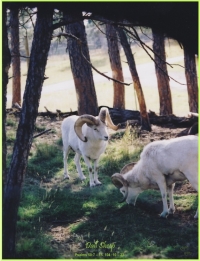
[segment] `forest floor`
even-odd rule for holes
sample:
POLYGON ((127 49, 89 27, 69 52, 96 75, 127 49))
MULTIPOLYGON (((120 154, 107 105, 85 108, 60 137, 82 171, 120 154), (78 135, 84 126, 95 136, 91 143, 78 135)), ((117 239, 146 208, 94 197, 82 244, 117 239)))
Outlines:
MULTIPOLYGON (((71 252, 76 253, 80 252, 81 245, 79 240, 77 242, 77 235, 72 236, 69 230, 69 226, 65 224, 71 221, 63 221, 64 224, 57 222, 51 226, 48 233, 52 238, 52 245, 58 252, 63 254, 66 258, 66 252, 71 252)), ((139 139, 143 147, 146 144, 155 140, 175 138, 174 137, 183 130, 183 128, 177 128, 172 126, 168 127, 164 127, 152 125, 152 132, 142 131, 139 139)), ((46 135, 40 137, 41 142, 47 142, 58 139, 60 130, 61 122, 59 119, 54 121, 46 119, 45 121, 43 117, 38 117, 37 122, 41 122, 45 125, 47 129, 51 128, 53 130, 52 134, 51 132, 46 135)), ((187 193, 197 195, 197 192, 193 188, 188 182, 177 182, 175 188, 174 193, 178 195, 189 194, 187 193)), ((176 209, 176 212, 173 216, 173 218, 182 220, 182 224, 188 225, 192 225, 194 222, 193 217, 189 216, 187 212, 182 212, 182 207, 176 209)), ((149 202, 142 202, 141 207, 152 211, 159 212, 162 208, 162 200, 151 203, 149 206, 149 202)), ((43 184, 44 187, 50 189, 57 189, 61 187, 62 177, 54 179, 48 181, 43 184)), ((87 217, 83 217, 74 221, 77 225, 87 221, 87 217)), ((136 258, 153 258, 153 255, 141 255, 136 258)), ((126 129, 121 129, 117 131, 120 137, 120 133, 124 133, 126 129)), ((112 130, 110 130, 111 139, 112 141, 112 134, 116 136, 112 130)))
MULTIPOLYGON (((197 193, 188 182, 176 183, 174 194, 176 212, 165 220, 159 218, 162 208, 162 200, 159 191, 150 190, 142 193, 138 198, 136 206, 132 207, 118 202, 121 197, 119 192, 112 184, 110 178, 113 173, 119 172, 124 165, 138 159, 144 145, 154 140, 174 138, 182 129, 171 126, 160 127, 153 125, 152 132, 142 131, 138 139, 130 128, 126 134, 125 129, 121 129, 116 132, 110 131, 110 137, 109 144, 105 153, 100 159, 99 178, 103 185, 91 189, 88 184, 88 174, 85 164, 81 161, 83 171, 86 175, 87 179, 83 184, 79 181, 73 159, 74 153, 69 155, 69 162, 70 180, 63 180, 62 144, 60 127, 62 119, 53 119, 38 116, 34 136, 47 128, 52 130, 33 140, 26 177, 24 184, 18 217, 17 236, 17 248, 18 258, 48 258, 99 259, 106 258, 110 259, 133 258, 139 259, 156 258, 197 258, 198 246, 198 221, 193 219, 197 206, 197 193), (98 241, 102 243, 113 244, 113 251, 108 248, 87 248, 88 244, 93 244, 98 241)), ((18 118, 9 117, 7 118, 8 154, 11 155, 14 142, 9 134, 17 128, 18 118)))

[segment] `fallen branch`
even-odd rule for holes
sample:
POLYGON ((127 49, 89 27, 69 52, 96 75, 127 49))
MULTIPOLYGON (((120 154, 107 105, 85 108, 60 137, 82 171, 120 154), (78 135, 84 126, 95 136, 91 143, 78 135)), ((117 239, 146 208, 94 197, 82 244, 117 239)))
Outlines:
MULTIPOLYGON (((188 128, 192 126, 194 123, 198 122, 198 114, 196 113, 190 113, 189 112, 188 117, 178 117, 172 114, 173 115, 161 116, 157 115, 154 111, 149 111, 148 114, 150 122, 150 124, 161 126, 168 125, 172 125, 172 127, 184 128, 188 128)), ((102 107, 107 107, 109 110, 110 115, 115 125, 116 124, 121 124, 121 126, 126 127, 127 123, 127 121, 131 120, 135 120, 139 122, 141 121, 140 118, 140 112, 136 110, 127 110, 111 108, 107 106, 100 106, 98 107, 99 111, 102 107)), ((45 106, 46 112, 38 112, 38 116, 54 118, 58 117, 59 118, 64 118, 68 117, 72 115, 78 115, 78 111, 62 112, 60 110, 56 110, 56 112, 53 112, 49 111, 45 106)), ((14 115, 13 109, 14 108, 10 109, 7 109, 6 112, 10 114, 13 113, 14 115)), ((17 111, 17 115, 19 115, 21 111, 17 111)))
POLYGON ((33 136, 33 139, 38 137, 52 130, 50 129, 48 129, 38 134, 33 136))
POLYGON ((73 112, 72 110, 69 112, 60 112, 62 111, 57 109, 56 112, 49 111, 46 107, 44 107, 46 110, 46 112, 38 112, 38 116, 46 117, 45 116, 52 118, 57 118, 55 117, 61 118, 59 117, 63 118, 70 117, 68 116, 74 115, 78 115, 78 112, 76 111, 73 112))

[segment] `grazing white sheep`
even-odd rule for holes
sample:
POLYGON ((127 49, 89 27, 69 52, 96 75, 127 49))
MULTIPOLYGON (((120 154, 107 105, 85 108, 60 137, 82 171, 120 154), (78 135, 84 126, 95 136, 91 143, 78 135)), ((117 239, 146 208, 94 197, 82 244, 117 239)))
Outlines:
POLYGON ((100 156, 105 150, 108 143, 109 134, 108 133, 107 126, 114 130, 118 130, 118 126, 114 125, 110 117, 109 112, 107 108, 101 108, 98 116, 96 117, 87 114, 80 116, 71 116, 63 120, 61 128, 62 132, 63 147, 64 165, 64 178, 70 178, 67 169, 67 160, 68 154, 71 148, 76 153, 74 158, 78 173, 81 180, 83 180, 86 178, 83 174, 81 169, 80 160, 82 155, 89 171, 90 183, 91 188, 93 186, 100 185, 101 183, 98 179, 98 164, 100 156), (94 161, 94 172, 92 166, 90 161, 94 161))
MULTIPOLYGON (((120 174, 118 173, 112 175, 112 181, 115 186, 119 188, 124 197, 121 202, 125 201, 129 204, 135 205, 138 195, 145 190, 150 189, 160 189, 163 203, 163 211, 160 216, 166 218, 168 214, 172 214, 175 210, 173 196, 173 190, 176 181, 183 181, 187 178, 196 191, 198 191, 198 137, 193 135, 166 140, 161 140, 150 143, 144 149, 140 156, 140 160, 136 163, 131 163, 127 165, 122 169, 120 174), (167 191, 168 189, 170 203, 169 210, 167 203, 167 191)), ((195 217, 197 219, 197 211, 195 217)))

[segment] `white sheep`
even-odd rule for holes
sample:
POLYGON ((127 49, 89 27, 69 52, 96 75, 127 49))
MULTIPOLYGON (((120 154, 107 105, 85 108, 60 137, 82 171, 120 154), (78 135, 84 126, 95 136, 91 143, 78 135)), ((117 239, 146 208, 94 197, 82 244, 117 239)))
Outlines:
MULTIPOLYGON (((120 174, 118 173, 112 175, 112 181, 115 186, 119 188, 124 197, 121 202, 125 201, 129 204, 135 205, 138 195, 145 190, 150 189, 160 189, 163 203, 163 211, 160 216, 165 218, 169 214, 173 214, 175 210, 173 196, 173 191, 176 181, 183 181, 187 178, 196 191, 198 191, 198 136, 187 136, 165 140, 154 141, 146 146, 140 156, 140 160, 136 163, 131 163, 127 165, 122 169, 120 174), (168 189, 170 203, 169 210, 167 203, 167 191, 168 189)), ((197 219, 197 211, 195 217, 197 219)))
POLYGON ((108 133, 107 126, 114 130, 117 130, 119 126, 114 125, 110 117, 109 112, 107 108, 101 108, 99 115, 95 117, 91 115, 86 114, 81 116, 71 116, 63 120, 61 128, 62 132, 63 147, 64 165, 64 178, 69 178, 67 167, 67 160, 68 154, 71 148, 76 154, 74 158, 77 170, 79 174, 80 179, 83 180, 86 178, 83 174, 81 169, 80 160, 82 155, 89 171, 90 187, 102 184, 98 179, 98 164, 100 156, 105 150, 108 143, 109 134, 108 133), (90 161, 94 161, 94 172, 92 166, 90 161))

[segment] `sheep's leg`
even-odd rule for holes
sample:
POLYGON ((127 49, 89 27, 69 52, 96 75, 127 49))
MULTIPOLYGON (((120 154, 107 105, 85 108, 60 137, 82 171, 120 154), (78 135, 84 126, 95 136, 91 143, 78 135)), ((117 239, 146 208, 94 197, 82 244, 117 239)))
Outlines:
POLYGON ((173 214, 175 211, 174 200, 173 196, 173 192, 175 184, 171 184, 173 185, 168 186, 168 191, 170 203, 169 212, 169 214, 173 214))
POLYGON ((93 174, 92 166, 89 158, 85 156, 83 156, 85 162, 88 168, 90 181, 90 187, 91 187, 95 186, 93 174))
POLYGON ((67 148, 63 148, 63 155, 64 169, 64 179, 68 179, 71 177, 68 175, 67 164, 67 160, 70 149, 69 145, 67 148))
POLYGON ((101 185, 102 184, 98 179, 98 165, 99 159, 98 159, 94 161, 94 183, 97 185, 101 185))
POLYGON ((162 174, 160 175, 159 176, 159 180, 157 180, 157 183, 159 187, 161 193, 163 204, 163 211, 160 215, 160 217, 167 218, 167 217, 169 213, 167 201, 167 188, 165 178, 162 174))
MULTIPOLYGON (((194 173, 198 173, 198 167, 195 169, 194 169, 193 173, 189 171, 185 171, 184 174, 188 179, 191 184, 196 191, 198 191, 198 174, 194 175, 192 174, 194 173)), ((194 217, 196 220, 198 217, 198 208, 194 217)))
POLYGON ((85 180, 86 178, 83 173, 81 167, 80 162, 81 154, 77 153, 76 152, 74 159, 76 166, 79 176, 79 177, 81 180, 85 180))
POLYGON ((196 220, 198 217, 198 208, 194 217, 196 220))

